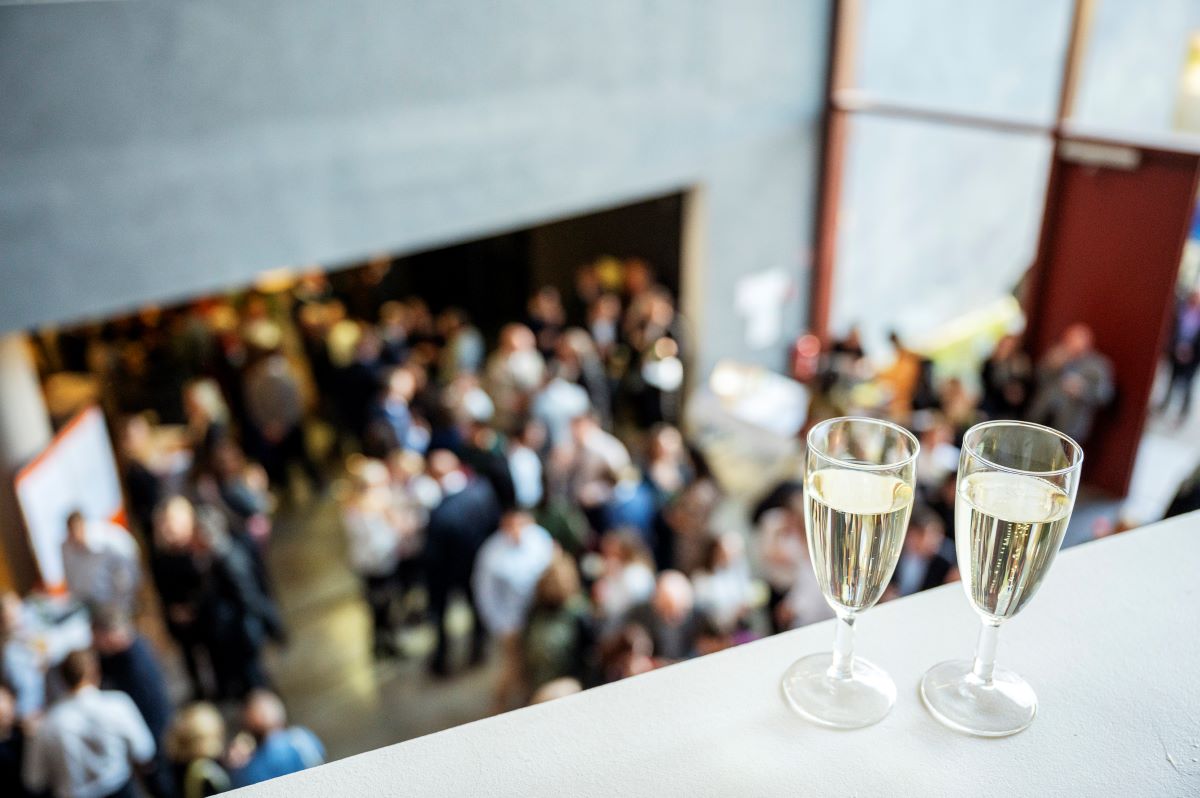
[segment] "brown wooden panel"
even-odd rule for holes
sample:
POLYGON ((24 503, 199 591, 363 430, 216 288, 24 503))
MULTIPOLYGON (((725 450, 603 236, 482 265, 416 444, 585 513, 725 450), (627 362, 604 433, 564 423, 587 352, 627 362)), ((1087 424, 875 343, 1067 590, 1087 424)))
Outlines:
POLYGON ((1198 157, 1194 154, 1137 149, 1140 162, 1136 168, 1115 168, 1064 160, 1061 145, 1052 167, 1038 261, 1032 274, 1027 299, 1030 344, 1036 356, 1045 351, 1071 322, 1085 322, 1094 329, 1098 348, 1113 360, 1118 392, 1117 401, 1099 417, 1086 453, 1084 480, 1116 495, 1126 495, 1143 429, 1183 247, 1195 203, 1198 157))

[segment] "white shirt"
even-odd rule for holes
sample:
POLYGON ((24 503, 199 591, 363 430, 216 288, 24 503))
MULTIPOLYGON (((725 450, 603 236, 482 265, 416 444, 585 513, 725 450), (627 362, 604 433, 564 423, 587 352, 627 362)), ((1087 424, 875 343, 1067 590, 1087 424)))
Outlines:
POLYGON ((485 627, 494 635, 503 636, 522 629, 538 581, 554 555, 554 542, 548 532, 537 524, 529 524, 523 528, 518 541, 503 531, 497 531, 486 540, 479 552, 472 579, 477 607, 485 627))
POLYGON ((116 605, 131 612, 141 577, 138 548, 132 536, 122 527, 106 521, 90 520, 85 523, 85 545, 81 547, 74 545, 68 540, 64 541, 62 549, 64 573, 69 591, 81 602, 88 605, 116 605))
POLYGON ((793 613, 792 628, 798 627, 835 617, 835 613, 826 600, 818 584, 810 560, 806 557, 799 565, 793 586, 784 600, 793 613))
POLYGON ((530 509, 536 507, 542 499, 543 489, 542 475, 543 471, 541 460, 535 452, 526 446, 518 445, 509 450, 507 460, 514 487, 517 504, 524 509, 530 509))
POLYGON ((129 695, 116 691, 101 691, 89 686, 66 698, 50 709, 35 734, 29 741, 24 755, 23 776, 27 786, 34 791, 49 788, 56 798, 102 798, 123 786, 132 777, 131 762, 148 763, 155 754, 155 741, 129 695))
POLYGON ((348 537, 348 554, 352 566, 357 573, 368 576, 384 576, 393 572, 399 562, 401 554, 401 534, 384 513, 357 507, 348 507, 343 514, 343 521, 348 537))
POLYGON ((600 612, 603 617, 606 630, 615 629, 629 611, 639 605, 649 601, 655 590, 656 578, 653 570, 643 563, 634 562, 624 566, 616 573, 603 577, 598 595, 600 612))
POLYGON ((534 398, 532 409, 533 415, 545 424, 552 444, 559 445, 569 441, 571 432, 570 427, 571 420, 585 414, 591 405, 586 389, 557 376, 547 384, 534 398))
POLYGON ((786 528, 786 514, 781 510, 773 509, 764 514, 760 527, 759 547, 762 575, 771 587, 780 592, 786 592, 794 584, 800 565, 810 568, 802 530, 798 534, 786 528))
POLYGON ((748 567, 744 559, 712 572, 698 572, 692 576, 697 606, 721 632, 732 632, 738 620, 750 602, 752 585, 748 567))

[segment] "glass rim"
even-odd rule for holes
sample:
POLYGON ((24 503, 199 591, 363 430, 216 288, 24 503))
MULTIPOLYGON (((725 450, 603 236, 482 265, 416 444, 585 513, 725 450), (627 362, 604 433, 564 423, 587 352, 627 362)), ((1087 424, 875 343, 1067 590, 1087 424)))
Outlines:
POLYGON ((856 470, 873 471, 890 470, 903 467, 916 460, 920 451, 920 444, 916 436, 900 425, 890 421, 866 416, 838 416, 821 421, 812 427, 806 435, 806 453, 811 454, 829 463, 856 470), (878 464, 863 463, 838 459, 814 445, 813 434, 824 427, 843 422, 856 422, 867 423, 887 428, 898 433, 910 443, 912 450, 910 455, 890 463, 878 464))
POLYGON ((1084 453, 1080 444, 1068 435, 1049 426, 1021 420, 996 419, 972 425, 964 434, 962 451, 964 455, 980 461, 989 467, 1003 472, 1038 477, 1061 476, 1080 469, 1084 459, 1084 453), (1073 456, 1070 464, 1061 468, 1045 470, 1026 469, 1002 465, 977 452, 977 445, 967 445, 975 432, 989 428, 1002 426, 1019 427, 1046 432, 1067 443, 1073 456))

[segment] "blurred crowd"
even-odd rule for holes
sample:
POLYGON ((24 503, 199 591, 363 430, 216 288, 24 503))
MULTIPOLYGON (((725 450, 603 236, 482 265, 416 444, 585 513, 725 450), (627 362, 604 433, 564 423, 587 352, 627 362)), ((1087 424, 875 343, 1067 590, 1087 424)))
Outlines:
MULTIPOLYGON (((87 644, 57 653, 37 635, 34 601, 5 597, 0 715, 0 790, 3 794, 204 796, 320 763, 325 751, 310 731, 289 725, 262 656, 266 646, 289 644, 268 562, 273 530, 281 511, 303 517, 318 502, 336 502, 349 565, 357 575, 372 624, 371 655, 380 659, 409 656, 405 631, 428 623, 435 633, 426 668, 437 679, 495 658, 494 711, 545 700, 831 616, 808 561, 801 482, 766 485, 741 525, 721 521, 726 497, 705 459, 679 429, 690 342, 673 295, 642 260, 608 261, 579 268, 569 292, 545 286, 529 297, 525 314, 496 330, 480 330, 463 308, 440 308, 312 273, 281 290, 212 299, 42 338, 46 371, 91 374, 114 431, 130 529, 76 514, 69 519, 63 551, 68 593, 88 618, 87 644), (147 615, 160 619, 186 668, 186 700, 171 701, 158 649, 137 631, 147 615), (458 635, 447 621, 455 601, 470 609, 470 632, 458 635)), ((850 413, 886 416, 918 432, 918 499, 888 598, 956 580, 952 519, 959 443, 967 427, 984 418, 1024 418, 1060 428, 1085 444, 1096 416, 1114 397, 1113 371, 1085 326, 1075 325, 1035 364, 1016 337, 1004 337, 982 366, 977 388, 957 378, 936 380, 933 364, 893 336, 894 359, 882 369, 866 357, 855 331, 826 347, 804 379, 812 391, 809 421, 850 413)))

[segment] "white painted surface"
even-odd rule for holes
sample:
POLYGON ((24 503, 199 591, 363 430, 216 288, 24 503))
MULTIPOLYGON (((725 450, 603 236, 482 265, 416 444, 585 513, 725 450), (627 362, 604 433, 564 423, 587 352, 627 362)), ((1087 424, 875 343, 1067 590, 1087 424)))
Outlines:
POLYGON ((1200 565, 1200 513, 1064 552, 1028 610, 1002 629, 998 662, 1027 676, 1042 700, 1038 718, 1027 732, 992 741, 959 735, 937 724, 920 705, 916 683, 927 665, 971 654, 977 623, 959 587, 952 585, 875 608, 860 620, 859 652, 887 668, 900 688, 897 706, 883 723, 865 730, 837 732, 816 728, 789 712, 779 695, 778 677, 794 658, 830 645, 831 624, 823 623, 537 707, 533 707, 368 753, 249 789, 242 794, 269 797, 435 795, 603 796, 846 795, 1074 795, 1179 796, 1200 794, 1200 626, 1196 619, 1200 565))

